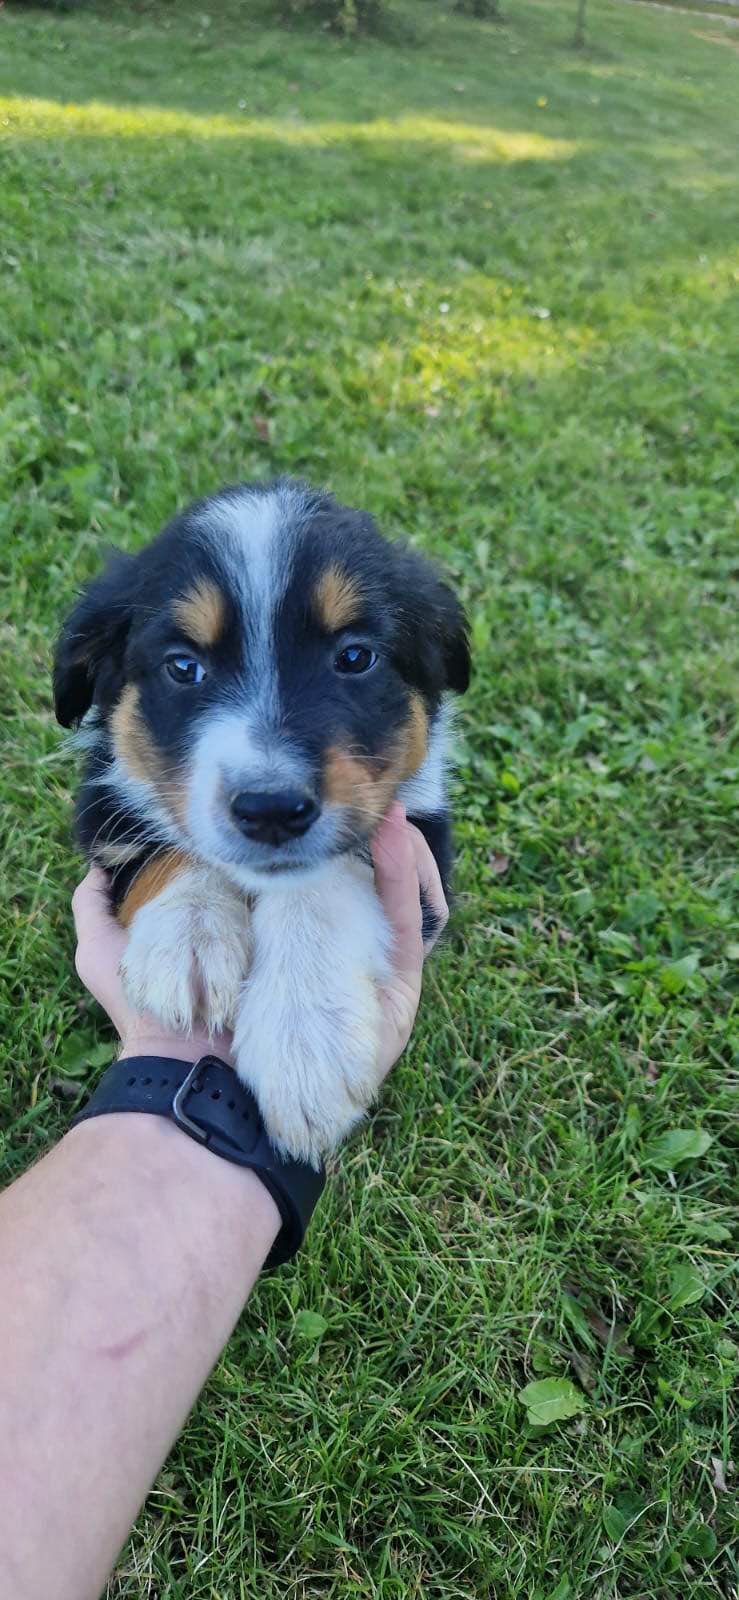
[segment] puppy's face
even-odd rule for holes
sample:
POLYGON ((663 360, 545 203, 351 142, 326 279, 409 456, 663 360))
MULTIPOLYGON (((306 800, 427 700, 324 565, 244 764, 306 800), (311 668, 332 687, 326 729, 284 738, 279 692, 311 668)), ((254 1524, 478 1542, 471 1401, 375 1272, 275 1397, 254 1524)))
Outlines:
POLYGON ((282 481, 269 487, 238 486, 188 508, 137 557, 118 557, 80 600, 60 640, 55 675, 57 714, 66 726, 93 710, 90 725, 107 781, 149 826, 252 887, 269 876, 311 869, 371 834, 397 790, 426 764, 444 690, 466 688, 469 666, 463 616, 455 598, 428 564, 412 552, 383 540, 370 519, 298 484, 282 481))

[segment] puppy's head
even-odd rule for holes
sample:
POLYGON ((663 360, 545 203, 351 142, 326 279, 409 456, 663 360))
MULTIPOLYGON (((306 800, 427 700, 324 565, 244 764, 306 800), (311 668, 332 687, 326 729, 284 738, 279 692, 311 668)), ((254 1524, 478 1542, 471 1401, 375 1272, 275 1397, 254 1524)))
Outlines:
POLYGON ((370 516, 340 506, 329 496, 282 479, 269 487, 240 485, 187 508, 138 556, 118 556, 81 597, 58 642, 54 681, 57 716, 65 726, 80 722, 91 709, 95 740, 111 762, 107 779, 152 826, 251 887, 273 874, 311 868, 369 836, 402 785, 438 761, 440 707, 445 690, 465 691, 470 673, 463 612, 451 591, 422 556, 381 538, 370 516))

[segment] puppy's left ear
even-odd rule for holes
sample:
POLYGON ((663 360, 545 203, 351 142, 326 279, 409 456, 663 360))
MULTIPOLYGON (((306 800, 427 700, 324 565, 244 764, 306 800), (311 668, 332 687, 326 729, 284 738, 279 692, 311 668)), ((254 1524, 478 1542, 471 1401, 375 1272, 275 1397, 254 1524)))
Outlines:
POLYGON ((411 676, 428 692, 436 697, 447 689, 462 695, 469 686, 471 664, 467 620, 462 606, 454 592, 434 564, 406 547, 396 547, 398 562, 396 578, 403 622, 402 648, 411 676))
POLYGON ((465 693, 470 684, 471 662, 467 618, 460 602, 450 586, 444 580, 437 580, 437 621, 446 676, 446 688, 460 694, 465 693))
POLYGON ((133 576, 136 565, 135 558, 115 551, 103 573, 86 587, 64 625, 58 639, 54 658, 53 687, 56 718, 66 728, 78 724, 89 709, 99 689, 113 686, 121 667, 133 606, 133 576))

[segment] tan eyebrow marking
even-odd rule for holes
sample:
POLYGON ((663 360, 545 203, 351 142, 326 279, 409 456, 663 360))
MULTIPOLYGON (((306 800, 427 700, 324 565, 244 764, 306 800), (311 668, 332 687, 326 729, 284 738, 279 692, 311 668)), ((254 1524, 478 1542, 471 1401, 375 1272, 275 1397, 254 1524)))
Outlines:
POLYGON ((325 570, 318 580, 313 593, 313 605, 320 623, 327 632, 337 632, 346 627, 362 613, 362 596, 356 580, 338 565, 332 565, 325 570))
POLYGON ((225 627, 226 611, 224 596, 216 584, 206 578, 200 578, 187 593, 176 600, 173 609, 176 620, 190 639, 196 644, 209 647, 217 642, 225 627))

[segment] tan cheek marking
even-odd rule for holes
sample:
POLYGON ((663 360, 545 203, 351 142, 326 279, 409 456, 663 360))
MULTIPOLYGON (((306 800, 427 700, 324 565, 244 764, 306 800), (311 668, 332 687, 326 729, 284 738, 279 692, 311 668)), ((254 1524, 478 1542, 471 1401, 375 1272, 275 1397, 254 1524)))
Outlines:
POLYGON ((412 692, 410 717, 400 741, 402 765, 400 775, 402 781, 417 772, 426 756, 428 748, 428 717, 420 695, 412 692))
POLYGON ((155 744, 141 714, 139 690, 135 685, 127 685, 111 718, 111 730, 115 751, 132 777, 153 786, 165 806, 181 825, 185 825, 188 797, 184 782, 175 771, 168 771, 162 756, 155 744))
POLYGON ((353 810, 364 831, 368 834, 385 813, 400 783, 418 770, 427 752, 428 744, 428 718, 420 696, 412 694, 409 719, 385 753, 372 760, 362 760, 335 746, 329 748, 324 765, 323 793, 326 802, 353 810))
POLYGON ((329 803, 339 805, 351 805, 357 792, 371 782, 367 765, 337 747, 331 747, 327 753, 324 770, 324 795, 329 803))
POLYGON ((205 647, 212 647, 221 636, 225 628, 226 612, 224 596, 215 584, 205 579, 199 579, 190 591, 175 601, 173 608, 175 619, 192 641, 205 647))
POLYGON ((363 761, 336 747, 331 747, 327 753, 324 769, 323 794, 328 803, 346 807, 357 814, 357 820, 364 832, 369 833, 384 814, 400 779, 400 774, 395 750, 391 751, 388 758, 379 757, 373 762, 363 761))
POLYGON ((313 594, 313 605, 320 625, 329 633, 337 632, 346 627, 362 613, 362 597, 356 581, 347 573, 337 566, 331 566, 321 575, 313 594))
POLYGON ((124 690, 111 718, 111 729, 115 748, 131 775, 138 780, 155 784, 163 778, 164 770, 162 759, 141 716, 139 689, 133 685, 128 685, 124 690))
POLYGON ((136 912, 144 905, 153 899, 175 878, 193 864, 186 854, 177 850, 172 850, 159 855, 140 870, 117 910, 117 920, 125 929, 129 926, 136 912))
POLYGON ((331 747, 326 754, 323 789, 325 800, 330 804, 346 807, 359 813, 364 824, 369 828, 374 820, 379 821, 382 814, 381 796, 378 792, 381 780, 366 762, 352 756, 338 747, 331 747))

